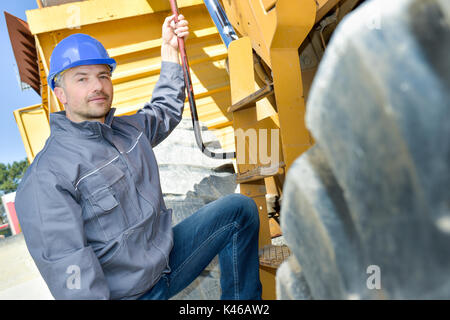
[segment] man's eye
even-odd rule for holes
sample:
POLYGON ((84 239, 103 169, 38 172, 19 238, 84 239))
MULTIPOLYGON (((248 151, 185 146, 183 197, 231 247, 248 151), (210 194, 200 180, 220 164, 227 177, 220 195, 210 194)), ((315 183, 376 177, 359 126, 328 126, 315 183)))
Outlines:
POLYGON ((77 82, 82 82, 87 78, 81 78, 77 80, 79 81, 77 82))
POLYGON ((111 78, 107 75, 101 75, 103 76, 99 76, 104 79, 108 79, 111 78))

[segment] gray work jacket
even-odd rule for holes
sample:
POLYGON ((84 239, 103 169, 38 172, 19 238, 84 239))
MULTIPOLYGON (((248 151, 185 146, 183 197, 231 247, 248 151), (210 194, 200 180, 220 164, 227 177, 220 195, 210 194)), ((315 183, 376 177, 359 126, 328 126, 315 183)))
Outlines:
POLYGON ((104 125, 97 121, 71 122, 62 111, 50 114, 51 135, 26 172, 17 190, 15 203, 21 228, 29 251, 55 299, 134 299, 152 287, 164 272, 169 272, 168 259, 173 243, 171 220, 173 212, 165 207, 160 184, 158 167, 152 148, 165 139, 181 120, 185 98, 183 76, 181 66, 175 63, 163 62, 160 77, 154 89, 151 101, 135 114, 130 116, 114 117, 114 108, 107 114, 104 125))

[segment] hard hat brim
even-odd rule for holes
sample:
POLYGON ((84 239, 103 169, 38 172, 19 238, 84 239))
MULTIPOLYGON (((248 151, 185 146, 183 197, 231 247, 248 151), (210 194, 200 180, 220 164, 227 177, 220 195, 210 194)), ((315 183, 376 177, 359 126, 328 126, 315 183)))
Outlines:
POLYGON ((51 74, 49 75, 47 81, 53 91, 55 86, 54 81, 55 77, 62 72, 74 67, 85 65, 97 65, 101 64, 108 65, 111 70, 111 74, 115 69, 117 64, 115 60, 112 58, 105 58, 101 59, 94 59, 80 60, 66 66, 62 69, 57 72, 58 73, 51 74))

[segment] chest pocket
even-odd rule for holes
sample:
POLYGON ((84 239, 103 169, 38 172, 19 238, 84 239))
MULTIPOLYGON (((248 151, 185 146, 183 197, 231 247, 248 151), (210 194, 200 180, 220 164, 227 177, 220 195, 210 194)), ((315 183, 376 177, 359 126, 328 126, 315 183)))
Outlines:
POLYGON ((85 201, 85 205, 84 220, 87 238, 93 242, 102 242, 112 240, 129 227, 129 223, 123 207, 123 202, 127 197, 127 186, 125 173, 123 172, 113 164, 109 164, 106 166, 96 170, 81 178, 78 187, 85 201))

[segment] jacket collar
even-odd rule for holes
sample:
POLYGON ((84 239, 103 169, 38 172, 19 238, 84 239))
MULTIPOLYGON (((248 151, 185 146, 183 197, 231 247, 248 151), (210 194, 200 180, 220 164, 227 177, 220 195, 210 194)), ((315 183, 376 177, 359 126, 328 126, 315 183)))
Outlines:
POLYGON ((54 112, 50 114, 50 126, 52 131, 65 131, 74 134, 79 134, 91 136, 94 135, 101 135, 102 127, 110 128, 113 120, 116 108, 111 108, 105 118, 105 122, 103 123, 96 121, 90 121, 74 122, 67 118, 65 111, 54 112))

